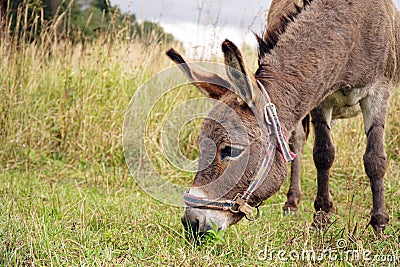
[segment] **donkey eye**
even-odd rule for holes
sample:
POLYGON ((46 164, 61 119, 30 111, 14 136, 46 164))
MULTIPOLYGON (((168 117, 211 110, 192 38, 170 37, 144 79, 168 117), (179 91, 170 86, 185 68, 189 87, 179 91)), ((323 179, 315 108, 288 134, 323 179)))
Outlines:
POLYGON ((221 160, 232 158, 236 158, 236 157, 240 156, 244 149, 240 147, 236 147, 230 146, 227 145, 221 149, 221 160))

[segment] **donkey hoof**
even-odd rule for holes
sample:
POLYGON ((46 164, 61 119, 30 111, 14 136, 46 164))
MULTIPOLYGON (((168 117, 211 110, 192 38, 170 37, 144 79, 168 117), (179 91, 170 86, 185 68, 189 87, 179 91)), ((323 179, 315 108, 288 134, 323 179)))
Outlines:
POLYGON ((298 207, 296 206, 285 204, 283 208, 284 214, 285 215, 292 215, 296 214, 296 213, 298 209, 298 207))
POLYGON ((331 225, 330 214, 323 211, 319 211, 314 214, 314 219, 312 225, 312 226, 314 229, 323 231, 325 230, 331 225))
POLYGON ((292 195, 288 193, 288 198, 283 207, 284 214, 287 215, 292 215, 296 213, 298 209, 298 205, 301 196, 299 197, 295 197, 292 195))
POLYGON ((371 215, 370 225, 372 226, 374 231, 376 235, 380 237, 384 235, 384 231, 388 224, 389 220, 389 218, 387 214, 386 213, 382 213, 380 214, 379 213, 371 215))

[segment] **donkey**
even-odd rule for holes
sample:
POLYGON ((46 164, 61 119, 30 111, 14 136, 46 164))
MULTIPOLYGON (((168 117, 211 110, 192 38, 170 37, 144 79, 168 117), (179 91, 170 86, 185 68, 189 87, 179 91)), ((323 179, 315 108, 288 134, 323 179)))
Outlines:
POLYGON ((314 223, 328 223, 333 201, 329 192, 329 171, 334 159, 335 150, 330 137, 330 128, 333 110, 341 110, 338 114, 352 113, 359 108, 363 114, 364 128, 367 138, 366 150, 363 158, 365 171, 370 180, 373 197, 370 223, 377 235, 382 234, 389 220, 385 205, 383 183, 386 166, 386 157, 384 149, 384 132, 386 112, 390 95, 400 82, 400 71, 396 63, 400 56, 400 15, 391 0, 374 1, 370 0, 304 0, 302 6, 295 5, 296 12, 282 20, 280 33, 271 39, 259 37, 258 68, 253 76, 248 72, 239 49, 229 40, 225 40, 222 45, 228 80, 199 68, 192 68, 173 48, 167 52, 168 56, 179 65, 189 79, 208 97, 218 100, 202 124, 199 139, 201 153, 198 170, 191 187, 185 195, 185 210, 182 220, 184 227, 199 235, 212 228, 212 221, 220 229, 224 229, 251 214, 254 208, 278 191, 287 174, 285 146, 280 146, 278 150, 267 150, 276 145, 274 138, 282 135, 279 130, 284 130, 290 138, 307 114, 311 112, 315 136, 313 155, 317 171, 318 191, 314 206, 319 216, 315 217, 314 223), (272 116, 271 106, 275 106, 278 119, 273 130, 269 125, 276 116, 272 116), (207 149, 211 139, 217 149, 207 149), (241 126, 234 118, 235 113, 241 120, 241 126))

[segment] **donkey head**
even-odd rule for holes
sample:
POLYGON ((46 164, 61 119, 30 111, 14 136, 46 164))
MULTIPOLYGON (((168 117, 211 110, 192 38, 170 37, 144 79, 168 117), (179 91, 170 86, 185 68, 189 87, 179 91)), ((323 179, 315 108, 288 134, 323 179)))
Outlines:
MULTIPOLYGON (((203 121, 199 138, 200 155, 198 170, 188 194, 201 199, 216 200, 220 203, 231 200, 239 193, 244 193, 255 177, 263 150, 270 142, 270 131, 266 124, 264 117, 264 111, 265 99, 262 91, 253 75, 248 73, 239 50, 232 42, 225 40, 222 45, 228 81, 213 73, 208 72, 196 65, 186 63, 182 57, 171 48, 167 54, 181 69, 191 82, 199 88, 202 93, 208 97, 217 100, 207 118, 203 121)), ((245 215, 241 212, 232 212, 228 209, 216 209, 205 205, 201 207, 186 206, 182 221, 185 229, 193 232, 197 236, 213 228, 213 222, 220 229, 224 229, 237 222, 245 215)), ((250 197, 247 203, 251 206, 255 206, 275 193, 280 187, 286 176, 286 166, 281 157, 276 156, 268 175, 261 185, 250 197)))

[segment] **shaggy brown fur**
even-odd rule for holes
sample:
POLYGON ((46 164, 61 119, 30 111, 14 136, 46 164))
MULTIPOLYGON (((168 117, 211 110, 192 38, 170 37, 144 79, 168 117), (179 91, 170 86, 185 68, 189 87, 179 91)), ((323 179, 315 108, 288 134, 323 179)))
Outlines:
MULTIPOLYGON (((284 33, 288 24, 293 21, 299 13, 311 3, 309 0, 273 0, 268 15, 268 23, 262 40, 257 36, 259 44, 259 60, 264 57, 265 54, 270 52, 277 43, 280 35, 284 33)), ((294 131, 289 141, 290 148, 297 156, 293 161, 291 165, 290 184, 285 205, 283 206, 283 210, 288 213, 297 211, 302 195, 300 180, 300 172, 301 160, 305 142, 309 133, 310 115, 306 115, 302 122, 294 131)))
MULTIPOLYGON (((273 39, 273 46, 269 45, 268 37, 260 41, 259 67, 254 76, 247 71, 240 52, 234 44, 227 40, 222 45, 230 86, 235 93, 226 90, 226 94, 217 93, 220 103, 215 105, 208 118, 203 121, 199 141, 212 139, 218 149, 211 165, 197 172, 191 189, 200 195, 215 198, 232 199, 236 193, 244 191, 253 178, 262 148, 267 145, 269 133, 265 126, 256 122, 262 120, 263 114, 264 97, 254 81, 259 80, 269 93, 272 101, 276 106, 283 127, 290 137, 306 115, 311 111, 316 135, 314 149, 314 159, 318 172, 318 190, 315 206, 316 211, 324 211, 327 215, 331 211, 332 201, 329 192, 329 170, 334 158, 334 148, 330 138, 330 123, 335 109, 345 113, 359 105, 363 114, 365 129, 367 136, 367 148, 363 158, 366 173, 370 179, 373 196, 373 205, 371 213, 371 224, 378 235, 387 227, 388 217, 385 206, 383 190, 383 180, 386 164, 386 156, 383 148, 385 117, 390 94, 400 81, 400 72, 397 65, 400 57, 400 15, 390 0, 375 1, 369 0, 308 0, 305 6, 293 8, 298 12, 286 21, 280 35, 273 39), (236 159, 224 160, 220 150, 233 143, 240 144, 243 148, 243 154, 236 159), (244 132, 233 118, 232 109, 243 121, 244 132), (249 142, 245 142, 245 135, 249 136, 249 142)), ((197 231, 208 231, 214 221, 221 229, 239 221, 242 216, 225 211, 217 211, 186 207, 185 212, 186 222, 197 231)), ((251 197, 250 204, 254 205, 272 196, 280 187, 286 176, 286 167, 278 151, 273 165, 263 184, 251 197)), ((212 97, 215 87, 207 86, 204 93, 212 97)), ((200 165, 204 159, 208 155, 201 154, 200 165)), ((199 86, 199 81, 191 79, 199 86)))

